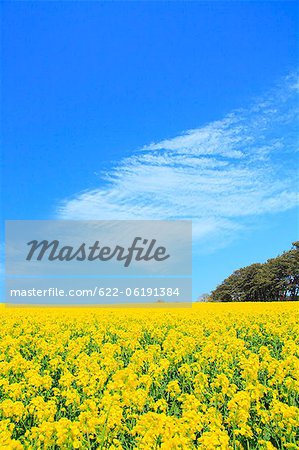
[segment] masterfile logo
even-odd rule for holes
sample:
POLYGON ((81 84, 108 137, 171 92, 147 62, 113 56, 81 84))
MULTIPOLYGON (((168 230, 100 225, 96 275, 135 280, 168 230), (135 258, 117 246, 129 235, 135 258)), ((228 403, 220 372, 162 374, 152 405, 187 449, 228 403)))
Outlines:
POLYGON ((187 220, 181 221, 56 221, 6 221, 6 275, 23 275, 40 276, 51 275, 55 276, 68 275, 154 275, 190 275, 191 271, 192 237, 192 222, 187 220))
POLYGON ((25 302, 43 302, 50 299, 57 303, 69 303, 88 296, 92 303, 118 302, 123 301, 151 301, 163 298, 174 301, 191 301, 192 247, 192 221, 7 221, 6 226, 6 292, 8 301, 19 302, 20 298, 25 302))
POLYGON ((166 253, 166 247, 156 245, 156 239, 147 240, 140 237, 136 237, 131 245, 126 249, 118 244, 113 248, 106 246, 100 246, 100 242, 96 240, 93 245, 89 246, 84 241, 77 249, 72 246, 60 246, 60 241, 56 240, 50 242, 46 240, 39 241, 35 240, 28 242, 27 245, 31 246, 30 250, 25 260, 31 261, 36 253, 38 262, 45 256, 51 261, 57 260, 64 261, 71 261, 73 260, 82 261, 86 260, 91 261, 108 261, 114 258, 118 261, 123 261, 124 267, 128 267, 131 263, 133 258, 137 261, 148 261, 152 260, 159 261, 163 261, 171 256, 166 253))

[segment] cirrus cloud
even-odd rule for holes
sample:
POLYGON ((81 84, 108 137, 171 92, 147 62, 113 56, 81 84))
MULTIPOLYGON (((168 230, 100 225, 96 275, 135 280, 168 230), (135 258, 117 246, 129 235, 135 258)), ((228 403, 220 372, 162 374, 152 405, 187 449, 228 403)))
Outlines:
POLYGON ((296 131, 298 82, 295 75, 290 75, 262 98, 255 101, 247 108, 235 110, 222 119, 163 140, 145 145, 128 157, 122 159, 107 172, 101 173, 99 188, 76 194, 73 198, 63 200, 57 208, 57 217, 61 219, 193 219, 193 232, 195 241, 204 243, 210 237, 218 237, 217 245, 227 242, 232 239, 243 229, 256 218, 266 214, 273 214, 293 208, 298 204, 297 179, 297 164, 290 164, 297 159, 297 135, 296 131))

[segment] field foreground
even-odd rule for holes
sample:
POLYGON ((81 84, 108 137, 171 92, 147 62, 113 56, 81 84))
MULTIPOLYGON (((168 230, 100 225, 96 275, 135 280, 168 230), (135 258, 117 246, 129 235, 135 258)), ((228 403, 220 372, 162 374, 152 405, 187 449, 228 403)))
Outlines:
POLYGON ((299 399, 299 350, 298 303, 197 304, 191 308, 0 308, 0 449, 208 449, 298 449, 299 399))

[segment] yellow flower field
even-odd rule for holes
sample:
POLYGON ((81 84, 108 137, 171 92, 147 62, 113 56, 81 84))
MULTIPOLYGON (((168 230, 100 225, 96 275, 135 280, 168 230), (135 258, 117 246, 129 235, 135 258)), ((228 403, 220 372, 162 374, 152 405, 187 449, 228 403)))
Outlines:
POLYGON ((298 427, 299 423, 299 350, 298 303, 197 304, 191 308, 163 307, 141 308, 17 308, 0 307, 1 360, 0 365, 0 449, 7 449, 207 449, 299 449, 298 427))

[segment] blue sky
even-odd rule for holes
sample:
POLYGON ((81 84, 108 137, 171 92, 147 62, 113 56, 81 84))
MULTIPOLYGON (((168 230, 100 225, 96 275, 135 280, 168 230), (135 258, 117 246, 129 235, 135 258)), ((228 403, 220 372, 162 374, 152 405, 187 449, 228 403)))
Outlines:
POLYGON ((111 218, 150 219, 192 218, 194 222, 194 292, 199 294, 210 290, 234 270, 249 263, 265 260, 288 248, 297 237, 298 215, 296 208, 298 185, 296 137, 296 109, 298 105, 298 84, 296 72, 298 64, 298 7, 295 2, 45 2, 2 2, 2 67, 4 219, 107 219, 111 218))

